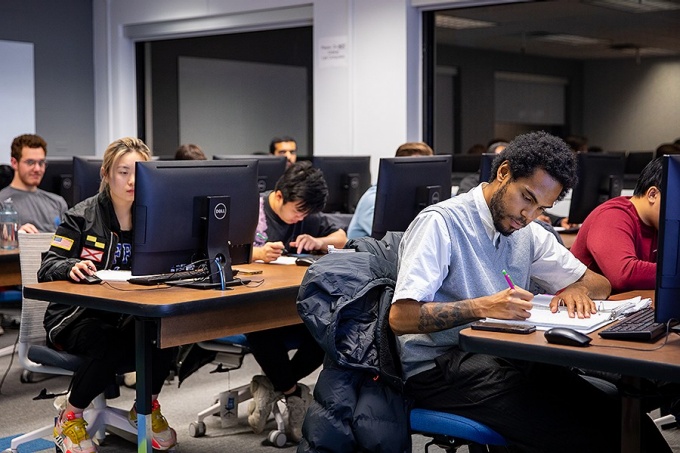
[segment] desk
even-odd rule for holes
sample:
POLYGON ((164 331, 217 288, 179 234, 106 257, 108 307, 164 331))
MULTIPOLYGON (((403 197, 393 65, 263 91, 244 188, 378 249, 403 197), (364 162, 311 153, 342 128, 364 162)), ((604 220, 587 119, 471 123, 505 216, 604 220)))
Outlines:
MULTIPOLYGON (((606 340, 599 337, 596 332, 589 335, 593 340, 590 347, 582 348, 548 344, 541 330, 527 335, 519 335, 472 330, 468 328, 460 332, 460 347, 466 351, 524 360, 610 372, 621 373, 631 386, 639 383, 639 378, 646 378, 680 382, 680 336, 670 334, 667 346, 655 351, 635 351, 622 348, 628 347, 647 348, 651 349, 662 343, 663 339, 651 344, 626 341, 606 340), (609 346, 621 346, 621 348, 597 348, 604 345, 609 346)), ((640 401, 633 397, 624 396, 622 418, 622 452, 640 452, 640 422, 641 410, 640 401)), ((653 291, 626 292, 611 299, 624 299, 640 293, 644 297, 653 296, 653 291)))
POLYGON ((291 325, 301 323, 295 304, 300 284, 307 268, 296 266, 250 264, 244 267, 263 270, 262 274, 249 277, 255 280, 263 277, 264 283, 257 288, 239 287, 227 291, 207 290, 197 290, 175 287, 159 289, 116 282, 100 285, 83 285, 62 281, 26 285, 24 289, 26 297, 53 302, 90 307, 135 316, 136 332, 137 409, 139 414, 138 452, 151 452, 151 374, 149 369, 151 348, 155 346, 163 348, 212 339, 223 336, 291 325))
POLYGON ((5 286, 14 286, 21 285, 21 275, 19 261, 19 249, 14 249, 12 250, 0 250, 0 287, 5 286))

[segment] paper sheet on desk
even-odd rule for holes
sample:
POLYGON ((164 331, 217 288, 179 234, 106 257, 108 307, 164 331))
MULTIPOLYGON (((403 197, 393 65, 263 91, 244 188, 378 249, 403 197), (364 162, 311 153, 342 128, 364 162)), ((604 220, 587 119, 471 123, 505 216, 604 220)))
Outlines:
MULTIPOLYGON (((296 265, 295 260, 298 258, 295 256, 279 256, 277 259, 266 264, 292 265, 296 265)), ((263 263, 265 262, 261 260, 257 260, 255 262, 259 263, 263 263)))
POLYGON ((553 313, 548 309, 552 295, 536 295, 533 300, 534 307, 531 311, 531 316, 525 321, 496 320, 491 318, 487 320, 515 323, 523 325, 535 325, 538 330, 547 330, 553 327, 569 327, 584 333, 589 333, 618 319, 625 314, 631 313, 651 305, 651 300, 638 297, 619 301, 599 300, 594 301, 599 311, 588 318, 570 318, 565 307, 561 307, 557 313, 553 313))
POLYGON ((131 278, 131 271, 113 270, 100 270, 95 273, 100 279, 105 281, 124 282, 131 278))

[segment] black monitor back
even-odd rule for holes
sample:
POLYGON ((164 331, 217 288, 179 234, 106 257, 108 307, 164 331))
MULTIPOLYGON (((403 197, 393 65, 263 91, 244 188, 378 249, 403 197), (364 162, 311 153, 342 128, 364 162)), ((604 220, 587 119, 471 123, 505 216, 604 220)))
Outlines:
POLYGON ((606 200, 620 195, 623 187, 625 156, 605 153, 579 153, 577 157, 578 163, 578 181, 572 192, 570 208, 568 217, 570 223, 582 223, 591 211, 606 200))
POLYGON ((208 197, 229 197, 225 207, 221 209, 219 220, 227 219, 226 230, 220 230, 225 235, 219 243, 228 248, 232 264, 244 264, 250 262, 259 212, 256 159, 242 160, 194 160, 137 162, 135 179, 134 238, 132 269, 133 275, 140 275, 162 273, 180 269, 206 256, 211 251, 206 249, 206 219, 213 213, 217 218, 217 211, 206 210, 208 197))
POLYGON ((491 174, 491 168, 494 160, 497 154, 493 153, 483 153, 481 156, 480 169, 479 167, 480 175, 479 182, 488 182, 490 178, 491 174))
POLYGON ((451 197, 451 155, 438 155, 436 156, 381 158, 380 162, 373 223, 371 236, 380 240, 388 231, 404 231, 420 211, 425 207, 451 197))
POLYGON ((672 319, 680 323, 680 204, 677 200, 680 196, 680 155, 671 155, 663 157, 663 173, 661 187, 661 201, 659 226, 657 272, 655 302, 655 321, 665 323, 672 319))
POLYGON ((480 163, 482 158, 482 154, 452 154, 452 171, 458 173, 474 173, 478 171, 480 167, 480 163))
POLYGON ((101 158, 85 156, 73 156, 73 187, 72 206, 85 199, 93 196, 98 193, 101 182, 101 173, 102 160, 101 158))
POLYGON ((627 154, 626 159, 625 170, 625 174, 635 175, 639 175, 642 171, 646 165, 654 159, 655 151, 632 151, 627 154))
POLYGON ((44 175, 38 187, 43 190, 62 196, 66 201, 70 208, 73 204, 73 156, 63 157, 48 157, 44 175))
POLYGON ((260 193, 270 190, 274 190, 276 183, 285 171, 287 160, 286 156, 262 155, 214 155, 213 160, 244 159, 256 159, 258 162, 258 169, 257 173, 258 183, 258 189, 260 193))
POLYGON ((371 182, 370 163, 370 156, 314 156, 313 165, 322 171, 327 184, 329 193, 324 212, 354 213, 359 199, 370 186, 371 182))

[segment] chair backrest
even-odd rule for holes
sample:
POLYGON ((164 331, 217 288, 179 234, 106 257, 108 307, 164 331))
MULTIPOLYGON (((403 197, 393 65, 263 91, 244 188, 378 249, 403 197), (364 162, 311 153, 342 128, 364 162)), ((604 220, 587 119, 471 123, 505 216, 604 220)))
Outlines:
MULTIPOLYGON (((41 233, 35 234, 19 233, 20 264, 22 285, 38 283, 37 274, 42 258, 42 253, 48 250, 53 236, 53 233, 41 233)), ((19 341, 23 343, 38 344, 45 344, 45 331, 43 325, 43 316, 48 304, 47 302, 26 298, 24 297, 22 301, 21 319, 19 341)))
MULTIPOLYGON (((28 351, 31 346, 44 346, 46 342, 46 334, 43 324, 44 315, 49 302, 22 297, 22 303, 19 339, 19 360, 23 368, 36 372, 55 374, 70 374, 70 371, 60 368, 43 366, 28 359, 28 351)), ((42 259, 42 253, 49 249, 53 234, 49 233, 28 234, 21 231, 18 235, 20 266, 21 271, 22 285, 38 283, 37 275, 42 259)))

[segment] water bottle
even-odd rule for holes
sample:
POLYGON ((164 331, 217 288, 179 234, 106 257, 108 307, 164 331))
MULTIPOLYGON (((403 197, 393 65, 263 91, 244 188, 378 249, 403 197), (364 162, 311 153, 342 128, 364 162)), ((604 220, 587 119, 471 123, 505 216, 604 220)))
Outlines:
POLYGON ((11 199, 11 197, 3 202, 0 211, 0 249, 16 249, 18 245, 17 239, 18 223, 18 214, 14 208, 11 199))

